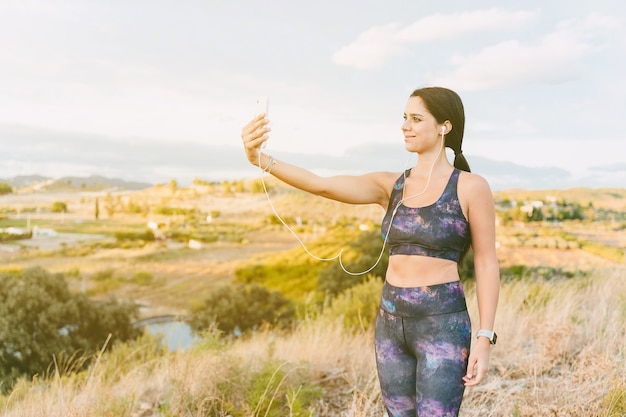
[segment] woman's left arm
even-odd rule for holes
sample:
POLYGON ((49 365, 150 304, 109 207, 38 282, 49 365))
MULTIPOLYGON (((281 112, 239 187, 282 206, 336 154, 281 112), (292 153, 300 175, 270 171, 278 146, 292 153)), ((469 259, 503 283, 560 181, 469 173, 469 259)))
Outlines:
MULTIPOLYGON (((489 186, 483 178, 474 174, 465 175, 463 186, 460 190, 459 197, 467 202, 466 212, 470 226, 476 278, 476 289, 479 317, 479 329, 486 330, 494 330, 494 325, 499 296, 500 282, 499 268, 496 251, 495 229, 496 225, 494 200, 489 186)), ((475 342, 470 354, 467 373, 464 379, 466 386, 478 385, 488 373, 491 344, 489 339, 485 337, 479 337, 475 342)))

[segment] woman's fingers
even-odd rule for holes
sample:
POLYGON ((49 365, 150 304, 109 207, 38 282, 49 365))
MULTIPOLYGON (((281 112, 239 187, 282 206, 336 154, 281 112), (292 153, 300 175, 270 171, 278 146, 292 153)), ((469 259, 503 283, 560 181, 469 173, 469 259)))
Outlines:
POLYGON ((474 386, 480 384, 484 379, 488 373, 489 361, 489 349, 481 349, 477 347, 470 355, 466 375, 462 378, 466 386, 474 386))
POLYGON ((246 148, 257 148, 264 142, 268 139, 266 134, 271 130, 268 126, 268 121, 263 115, 259 115, 250 121, 242 130, 241 136, 246 148))
POLYGON ((467 373, 463 378, 464 382, 466 386, 474 386, 480 384, 484 379, 487 373, 487 370, 477 365, 475 371, 467 373))
POLYGON ((268 140, 269 138, 267 134, 270 130, 268 125, 269 121, 262 115, 258 115, 242 128, 241 136, 246 154, 249 161, 257 166, 259 157, 259 151, 264 142, 268 140))

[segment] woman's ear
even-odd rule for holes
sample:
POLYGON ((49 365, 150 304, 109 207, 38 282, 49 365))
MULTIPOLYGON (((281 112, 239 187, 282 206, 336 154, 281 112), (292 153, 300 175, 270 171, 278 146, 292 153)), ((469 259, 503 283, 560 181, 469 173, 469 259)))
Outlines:
POLYGON ((452 129, 452 125, 447 119, 442 125, 441 123, 439 134, 442 135, 447 135, 452 129))

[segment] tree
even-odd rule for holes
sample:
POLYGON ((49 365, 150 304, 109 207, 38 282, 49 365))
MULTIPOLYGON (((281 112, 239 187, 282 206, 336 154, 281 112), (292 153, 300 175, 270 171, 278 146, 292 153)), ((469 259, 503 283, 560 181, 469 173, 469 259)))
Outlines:
POLYGON ((67 204, 61 201, 57 201, 53 203, 51 207, 51 211, 55 213, 67 213, 67 204))
POLYGON ((13 191, 12 187, 9 184, 5 183, 0 183, 0 195, 13 193, 13 191))
POLYGON ((109 218, 112 218, 114 213, 115 213, 115 206, 116 204, 113 198, 113 196, 109 193, 107 193, 105 199, 105 209, 109 218))
POLYGON ((170 190, 172 194, 175 194, 178 188, 178 184, 176 180, 175 179, 171 179, 169 183, 170 190))
MULTIPOLYGON (((112 343, 133 339, 139 335, 140 331, 133 328, 132 323, 137 314, 137 306, 129 304, 121 304, 114 300, 104 301, 92 301, 83 294, 73 294, 69 290, 63 274, 52 274, 38 267, 27 269, 15 274, 4 273, 0 274, 0 389, 7 391, 19 376, 31 376, 45 372, 56 356, 63 355, 71 356, 76 353, 89 355, 101 349, 110 334, 112 343)), ((87 359, 83 365, 89 364, 87 359)))
POLYGON ((278 291, 272 291, 261 285, 254 283, 252 284, 238 284, 220 288, 207 299, 204 304, 195 310, 190 324, 194 330, 199 331, 205 330, 215 323, 220 330, 229 333, 238 328, 243 332, 257 327, 265 323, 273 325, 286 324, 294 318, 295 311, 290 301, 278 291))

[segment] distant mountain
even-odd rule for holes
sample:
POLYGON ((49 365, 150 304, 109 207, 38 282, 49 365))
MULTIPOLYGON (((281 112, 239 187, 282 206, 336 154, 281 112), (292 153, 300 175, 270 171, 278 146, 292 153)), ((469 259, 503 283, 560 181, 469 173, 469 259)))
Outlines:
POLYGON ((471 158, 471 166, 472 172, 478 173, 486 178, 494 190, 511 189, 515 189, 519 188, 526 189, 560 189, 574 187, 580 185, 577 181, 573 179, 571 174, 566 170, 554 167, 529 167, 506 161, 497 161, 481 157, 475 156, 471 158))
POLYGON ((17 189, 27 187, 31 187, 42 190, 49 189, 74 189, 78 190, 82 189, 95 190, 112 188, 135 191, 152 187, 152 183, 125 180, 117 178, 111 178, 95 175, 85 177, 73 176, 68 176, 60 178, 52 178, 39 175, 22 175, 6 179, 0 179, 0 181, 8 184, 17 189))
MULTIPOLYGON (((472 171, 486 178, 493 190, 518 189, 566 189, 578 187, 597 188, 623 188, 626 184, 626 164, 616 164, 604 166, 596 166, 584 172, 579 172, 575 174, 570 170, 553 166, 527 166, 504 160, 496 160, 475 155, 469 154, 466 156, 472 171)), ((306 155, 294 153, 275 154, 279 159, 284 155, 285 160, 304 167, 320 172, 332 174, 336 173, 339 166, 345 174, 356 174, 368 171, 397 171, 408 168, 416 163, 414 155, 407 159, 407 153, 402 149, 396 149, 387 145, 374 144, 352 149, 344 154, 330 157, 322 154, 310 154, 306 155)))
POLYGON ((27 176, 21 175, 17 176, 7 179, 1 179, 0 177, 0 182, 6 183, 10 185, 15 188, 19 188, 43 182, 49 179, 49 178, 39 175, 29 175, 27 176))
POLYGON ((152 187, 154 184, 136 181, 130 181, 117 178, 109 178, 96 175, 92 175, 88 177, 83 177, 69 176, 61 178, 61 180, 67 183, 69 182, 77 187, 81 187, 83 183, 87 187, 96 187, 101 185, 107 187, 111 187, 129 190, 139 190, 152 187))
MULTIPOLYGON (((41 183, 52 178, 58 179, 53 189, 78 190, 89 187, 135 189, 147 188, 150 183, 167 183, 173 179, 181 186, 191 185, 196 178, 211 181, 225 181, 259 177, 261 171, 247 162, 240 144, 214 146, 208 143, 170 142, 131 140, 118 140, 104 136, 64 132, 20 126, 11 126, 0 124, 0 142, 11 144, 7 151, 2 146, 3 156, 0 160, 0 174, 6 176, 33 171, 43 175, 14 177, 4 181, 20 188, 33 183, 41 183), (98 145, 99 152, 94 152, 93 143, 98 145), (71 188, 61 184, 70 181, 71 188), (89 177, 79 177, 75 175, 93 175, 89 177), (135 156, 141 156, 140 164, 135 156)), ((465 152, 472 171, 485 177, 493 190, 514 189, 564 189, 576 187, 601 188, 624 188, 626 184, 626 163, 609 163, 582 169, 573 162, 569 163, 555 155, 554 165, 540 166, 532 158, 524 159, 514 158, 517 162, 482 157, 465 152)), ((361 143, 338 153, 331 149, 321 149, 317 152, 284 151, 272 150, 274 158, 304 167, 322 175, 357 175, 372 171, 387 171, 398 172, 415 165, 418 156, 406 152, 404 146, 386 141, 375 143, 361 143)), ((449 160, 453 160, 453 154, 447 150, 449 160)), ((502 155, 507 159, 515 155, 502 155)))
MULTIPOLYGON (((140 179, 154 179, 154 183, 118 178, 118 172, 130 172, 123 164, 106 177, 101 175, 56 177, 37 175, 17 176, 4 180, 0 178, 0 182, 5 182, 16 188, 33 187, 38 190, 71 191, 89 190, 96 191, 110 188, 133 191, 148 188, 157 183, 166 183, 172 179, 176 180, 180 186, 191 185, 194 178, 199 178, 211 181, 226 181, 244 178, 258 178, 260 170, 246 163, 241 158, 234 156, 239 150, 227 149, 216 149, 212 152, 189 151, 189 155, 211 155, 210 162, 203 157, 199 161, 170 151, 171 160, 164 171, 162 164, 147 161, 139 172, 131 171, 140 179), (163 172, 173 173, 173 176, 164 176, 163 172)), ((535 190, 542 189, 567 189, 579 187, 590 188, 624 188, 626 184, 626 164, 616 164, 593 167, 585 171, 574 174, 566 169, 550 166, 531 167, 507 161, 490 159, 469 154, 467 158, 473 172, 485 177, 493 191, 517 189, 535 190)), ((277 158, 309 169, 322 175, 358 175, 370 171, 401 171, 415 164, 415 158, 411 155, 407 160, 407 153, 402 149, 395 149, 387 145, 365 145, 339 155, 289 153, 274 153, 277 158)))

